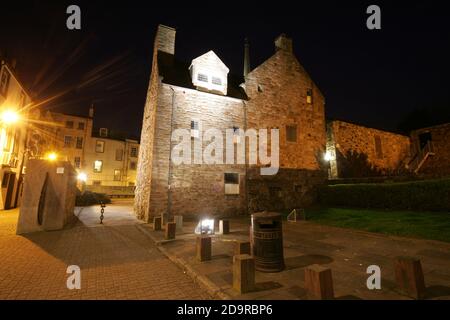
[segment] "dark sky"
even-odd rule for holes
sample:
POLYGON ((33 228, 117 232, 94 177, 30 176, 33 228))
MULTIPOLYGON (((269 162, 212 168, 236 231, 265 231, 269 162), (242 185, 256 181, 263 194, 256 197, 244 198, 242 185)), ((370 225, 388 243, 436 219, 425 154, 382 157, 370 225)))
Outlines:
POLYGON ((443 2, 423 1, 394 1, 390 4, 381 2, 317 1, 226 2, 192 3, 187 2, 159 1, 157 7, 154 1, 74 1, 69 2, 61 1, 25 1, 15 4, 2 5, 0 24, 0 50, 9 57, 17 59, 17 73, 39 100, 63 93, 60 97, 44 105, 48 108, 64 112, 85 114, 92 101, 96 105, 95 127, 105 126, 139 135, 150 69, 152 45, 157 24, 162 23, 177 28, 176 55, 180 59, 189 61, 211 49, 215 51, 233 73, 242 74, 243 38, 249 37, 252 68, 274 54, 274 38, 283 32, 292 37, 295 54, 325 95, 327 116, 351 121, 371 126, 394 130, 405 115, 415 108, 430 107, 450 108, 450 38, 449 13, 443 2), (66 7, 70 4, 79 4, 82 12, 82 31, 71 31, 66 28, 66 7), (378 4, 382 11, 382 30, 371 31, 366 28, 366 9, 369 4, 378 4))

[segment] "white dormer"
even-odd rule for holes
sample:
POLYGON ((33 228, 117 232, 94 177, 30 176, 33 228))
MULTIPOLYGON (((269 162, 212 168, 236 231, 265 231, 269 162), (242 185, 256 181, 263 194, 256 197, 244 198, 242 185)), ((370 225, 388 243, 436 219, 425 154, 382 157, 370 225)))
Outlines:
POLYGON ((190 71, 193 84, 198 90, 209 91, 225 95, 227 94, 227 78, 229 70, 226 66, 212 50, 193 60, 189 69, 190 71))

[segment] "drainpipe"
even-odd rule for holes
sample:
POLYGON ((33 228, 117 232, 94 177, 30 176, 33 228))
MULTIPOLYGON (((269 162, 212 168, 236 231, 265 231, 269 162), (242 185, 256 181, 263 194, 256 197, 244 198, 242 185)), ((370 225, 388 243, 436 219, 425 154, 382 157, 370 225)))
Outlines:
MULTIPOLYGON (((245 168, 245 191, 246 215, 250 214, 249 213, 249 204, 248 200, 249 188, 248 167, 246 147, 245 148, 244 154, 245 168)), ((245 133, 247 130, 247 105, 245 101, 243 101, 244 121, 244 145, 246 145, 246 140, 245 133)))
POLYGON ((171 107, 172 109, 170 126, 169 147, 169 160, 168 181, 168 192, 167 213, 167 221, 169 221, 171 217, 172 213, 171 214, 172 200, 172 192, 171 188, 172 178, 172 154, 171 156, 172 148, 172 141, 171 137, 173 130, 174 111, 175 109, 175 91, 171 85, 170 88, 172 91, 172 103, 171 107))

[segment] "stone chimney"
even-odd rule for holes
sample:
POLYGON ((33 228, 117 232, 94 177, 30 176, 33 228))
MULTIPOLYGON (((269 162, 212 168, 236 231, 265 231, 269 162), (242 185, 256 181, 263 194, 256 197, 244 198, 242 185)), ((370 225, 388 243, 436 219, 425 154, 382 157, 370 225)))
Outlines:
POLYGON ((90 108, 89 109, 89 117, 92 118, 94 117, 94 104, 91 104, 90 108))
POLYGON ((249 43, 247 38, 245 38, 244 47, 244 63, 243 74, 245 78, 251 70, 250 68, 249 43))
POLYGON ((281 50, 289 52, 293 52, 292 41, 292 39, 286 36, 287 35, 283 33, 275 39, 275 50, 277 51, 281 50))
POLYGON ((176 30, 173 28, 163 25, 159 24, 158 27, 156 37, 155 45, 156 45, 158 50, 164 52, 174 55, 175 53, 175 40, 176 30))

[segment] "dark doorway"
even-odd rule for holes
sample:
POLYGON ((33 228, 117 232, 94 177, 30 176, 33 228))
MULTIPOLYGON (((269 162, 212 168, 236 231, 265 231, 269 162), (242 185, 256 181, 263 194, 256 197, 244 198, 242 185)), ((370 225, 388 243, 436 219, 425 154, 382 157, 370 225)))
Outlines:
POLYGON ((432 140, 432 137, 430 132, 424 132, 426 133, 419 134, 419 139, 420 149, 422 150, 428 143, 428 142, 432 140))
POLYGON ((12 202, 12 198, 14 190, 15 182, 15 178, 16 174, 13 172, 5 172, 3 178, 2 183, 2 187, 7 187, 4 208, 6 210, 11 209, 13 206, 12 202))

